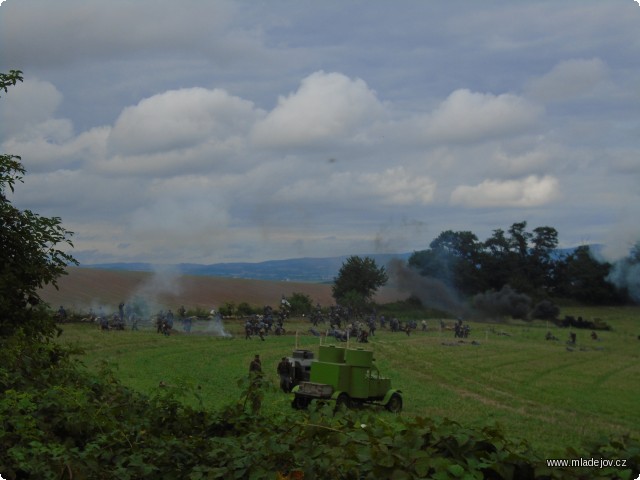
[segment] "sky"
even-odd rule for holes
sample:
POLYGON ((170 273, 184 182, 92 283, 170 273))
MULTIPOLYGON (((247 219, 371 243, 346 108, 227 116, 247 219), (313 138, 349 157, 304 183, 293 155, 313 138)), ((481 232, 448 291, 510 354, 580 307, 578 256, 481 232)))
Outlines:
POLYGON ((633 0, 466 1, 296 0, 245 1, 163 0, 5 0, 0 7, 0 71, 23 70, 24 82, 0 94, 0 153, 20 155, 27 174, 10 199, 16 207, 59 218, 72 235, 74 257, 83 264, 118 262, 184 263, 257 262, 269 259, 422 251, 444 230, 472 231, 482 241, 522 220, 530 231, 541 225, 557 228, 560 248, 601 242, 611 260, 627 254, 640 235, 640 6, 633 0))

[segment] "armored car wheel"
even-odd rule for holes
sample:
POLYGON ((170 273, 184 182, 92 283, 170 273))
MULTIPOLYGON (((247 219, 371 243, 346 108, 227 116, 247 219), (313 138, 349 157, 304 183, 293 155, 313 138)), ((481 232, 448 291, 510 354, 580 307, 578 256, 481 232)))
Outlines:
POLYGON ((309 400, 308 398, 303 396, 295 395, 295 396, 292 402, 292 407, 295 409, 299 410, 303 410, 307 408, 309 404, 309 400))
POLYGON ((336 402, 336 409, 340 408, 340 406, 344 405, 347 409, 351 407, 351 400, 348 394, 344 393, 342 393, 337 397, 336 402))
POLYGON ((400 412, 402 409, 403 404, 402 397, 397 393, 393 393, 395 394, 392 394, 389 400, 385 406, 386 409, 391 412, 396 413, 400 412))

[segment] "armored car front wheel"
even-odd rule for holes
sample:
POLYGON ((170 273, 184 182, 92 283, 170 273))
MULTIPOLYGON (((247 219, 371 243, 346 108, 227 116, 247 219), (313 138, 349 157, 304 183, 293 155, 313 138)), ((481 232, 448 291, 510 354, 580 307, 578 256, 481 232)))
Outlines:
POLYGON ((393 393, 385 406, 385 408, 389 411, 395 413, 399 413, 402 409, 403 404, 402 397, 397 393, 393 393))
POLYGON ((295 409, 299 410, 303 410, 307 408, 310 402, 308 398, 304 396, 296 395, 295 396, 292 402, 292 407, 295 409))
POLYGON ((337 397, 336 402, 336 409, 340 408, 342 405, 348 409, 351 407, 351 400, 348 394, 344 393, 342 393, 337 397))

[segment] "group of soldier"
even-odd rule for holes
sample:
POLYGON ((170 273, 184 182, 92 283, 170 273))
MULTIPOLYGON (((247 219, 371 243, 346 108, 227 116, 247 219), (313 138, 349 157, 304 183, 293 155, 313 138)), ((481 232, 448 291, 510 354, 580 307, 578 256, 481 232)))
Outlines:
MULTIPOLYGON (((262 362, 259 354, 255 354, 253 359, 249 362, 249 379, 251 383, 248 393, 248 397, 252 410, 255 412, 260 409, 261 401, 261 396, 258 391, 262 381, 263 375, 262 362)), ((283 357, 278 364, 276 370, 280 380, 280 388, 284 393, 289 393, 294 385, 295 370, 294 366, 287 357, 283 357)))
MULTIPOLYGON (((575 345, 577 342, 577 334, 571 330, 569 333, 569 339, 567 340, 567 344, 575 345)), ((558 341, 558 338, 549 331, 548 330, 545 336, 545 340, 549 340, 558 341)), ((599 336, 595 330, 592 330, 590 334, 591 339, 596 341, 600 340, 599 336)))
MULTIPOLYGON (((166 313, 163 309, 156 316, 155 318, 156 332, 168 336, 173 332, 175 317, 171 309, 168 309, 166 313)), ((187 316, 187 311, 183 304, 178 308, 178 318, 181 323, 185 333, 191 333, 193 318, 187 316)))
POLYGON ((458 318, 454 326, 454 337, 457 338, 466 338, 469 336, 470 332, 470 327, 468 324, 464 324, 462 319, 458 318))
MULTIPOLYGON (((287 357, 282 357, 281 361, 278 364, 276 370, 280 380, 280 388, 282 391, 287 393, 291 391, 293 384, 293 379, 295 374, 295 370, 294 366, 287 357)), ((259 354, 256 354, 249 364, 249 375, 254 378, 257 376, 259 377, 263 375, 261 358, 259 354)))
POLYGON ((263 342, 270 333, 277 335, 283 335, 285 332, 284 323, 287 318, 289 318, 291 306, 283 295, 281 301, 279 310, 274 311, 272 307, 268 305, 264 307, 262 315, 254 315, 247 318, 244 325, 245 335, 245 339, 249 340, 254 336, 258 336, 263 342))
MULTIPOLYGON (((340 341, 345 341, 349 338, 353 338, 360 342, 367 342, 369 337, 374 336, 377 328, 387 329, 391 332, 402 332, 409 336, 418 329, 418 322, 414 320, 402 321, 395 317, 388 319, 383 315, 378 316, 375 311, 362 320, 352 318, 353 313, 350 309, 339 306, 331 306, 328 317, 330 324, 327 335, 335 338, 340 341)), ((316 336, 321 335, 316 326, 326 321, 319 303, 310 317, 313 327, 308 331, 316 336)), ((469 325, 464 323, 459 317, 453 327, 455 338, 466 338, 470 335, 471 329, 469 325)), ((422 332, 427 332, 427 321, 423 319, 420 323, 422 332)), ((440 331, 450 330, 442 319, 440 323, 440 331)))
MULTIPOLYGON (((417 329, 418 323, 414 320, 402 321, 395 317, 388 319, 374 311, 365 317, 347 307, 340 305, 332 305, 326 313, 318 303, 309 318, 314 327, 309 330, 313 335, 320 336, 320 332, 315 328, 321 323, 330 322, 326 333, 339 341, 354 340, 366 344, 378 328, 387 329, 392 332, 404 332, 408 336, 417 329)), ((277 311, 270 306, 264 306, 262 315, 253 315, 247 318, 244 324, 245 339, 251 339, 257 335, 263 342, 269 334, 281 335, 285 333, 285 320, 290 317, 291 306, 283 294, 277 311)), ((115 314, 105 315, 101 309, 96 315, 91 309, 88 320, 97 323, 101 330, 124 330, 126 324, 131 324, 131 330, 138 330, 138 325, 141 318, 131 306, 121 301, 115 314)), ((168 336, 174 331, 176 321, 180 321, 185 333, 191 333, 194 317, 189 317, 183 304, 177 311, 177 319, 172 310, 161 310, 150 318, 156 328, 157 333, 168 336)), ((459 318, 455 325, 455 337, 467 338, 471 328, 463 323, 459 318)), ((61 305, 56 315, 63 322, 67 317, 65 309, 61 305)), ((427 332, 427 320, 421 320, 422 332, 427 332)), ((446 328, 441 320, 441 329, 446 328)))

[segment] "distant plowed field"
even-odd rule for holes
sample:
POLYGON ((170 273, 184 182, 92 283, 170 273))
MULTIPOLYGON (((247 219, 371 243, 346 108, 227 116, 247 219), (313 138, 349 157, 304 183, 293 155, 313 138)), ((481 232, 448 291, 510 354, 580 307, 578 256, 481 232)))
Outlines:
MULTIPOLYGON (((59 290, 48 285, 42 292, 42 298, 55 308, 60 305, 76 310, 83 310, 101 305, 116 306, 121 302, 125 303, 136 296, 144 297, 168 308, 176 309, 181 305, 190 308, 202 308, 209 309, 214 306, 218 307, 228 302, 236 304, 245 302, 253 306, 278 305, 282 295, 289 296, 294 293, 300 293, 308 295, 314 303, 318 302, 325 307, 335 303, 331 294, 331 285, 325 284, 279 281, 270 281, 202 276, 177 275, 171 272, 156 273, 108 270, 70 267, 67 275, 61 277, 58 281, 59 290)), ((378 303, 386 303, 406 298, 409 294, 399 292, 391 287, 383 287, 375 298, 378 303)))

